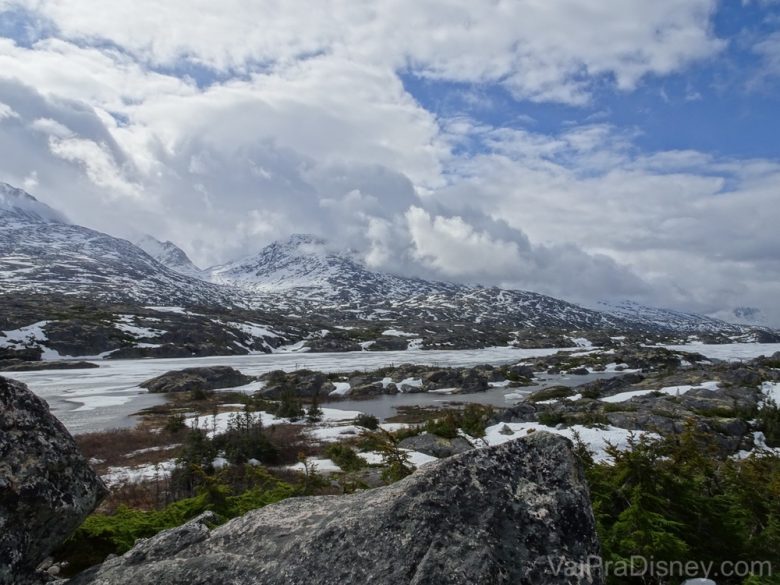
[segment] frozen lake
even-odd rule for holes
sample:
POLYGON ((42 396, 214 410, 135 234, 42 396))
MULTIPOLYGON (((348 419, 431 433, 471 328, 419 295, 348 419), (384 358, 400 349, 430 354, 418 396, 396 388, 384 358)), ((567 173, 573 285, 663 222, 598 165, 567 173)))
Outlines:
POLYGON ((138 385, 146 380, 169 371, 192 367, 223 365, 231 366, 248 375, 257 375, 278 369, 290 371, 303 368, 327 372, 370 370, 405 363, 465 367, 483 364, 506 364, 528 357, 542 356, 554 353, 559 349, 519 349, 503 347, 475 350, 358 352, 336 353, 289 353, 168 359, 109 360, 97 361, 99 368, 72 370, 48 370, 32 372, 10 372, 5 375, 27 384, 34 393, 48 401, 52 411, 73 434, 135 425, 131 415, 144 408, 165 402, 164 395, 149 394, 138 385))
MULTIPOLYGON (((138 386, 141 382, 168 371, 197 366, 226 365, 234 367, 249 375, 258 375, 275 369, 292 370, 303 368, 328 372, 368 370, 405 363, 465 367, 483 364, 498 365, 512 363, 524 358, 548 355, 560 351, 556 348, 540 349, 520 349, 502 347, 476 350, 360 352, 336 353, 289 353, 197 358, 98 361, 100 368, 77 370, 54 370, 4 374, 26 383, 35 393, 48 401, 53 412, 74 434, 112 428, 132 426, 134 421, 131 415, 144 408, 164 402, 164 396, 149 394, 138 386)), ((370 400, 347 400, 332 404, 338 408, 367 411, 384 418, 393 414, 396 406, 428 404, 451 401, 471 401, 502 406, 511 405, 514 399, 506 400, 505 395, 534 389, 495 388, 486 393, 453 396, 430 394, 414 394, 376 397, 370 400)), ((717 345, 691 344, 669 348, 702 353, 709 358, 725 360, 743 360, 780 351, 780 344, 739 344, 717 345)), ((582 383, 600 375, 557 377, 548 380, 541 385, 582 383)))

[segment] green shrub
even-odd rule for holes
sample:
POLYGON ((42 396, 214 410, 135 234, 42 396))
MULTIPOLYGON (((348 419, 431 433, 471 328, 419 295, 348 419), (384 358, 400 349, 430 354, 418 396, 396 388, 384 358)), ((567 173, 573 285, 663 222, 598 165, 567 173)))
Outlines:
POLYGON ((196 401, 203 401, 207 400, 213 396, 213 392, 209 390, 199 388, 191 391, 190 396, 191 400, 196 401))
POLYGON ((355 425, 363 427, 370 430, 376 430, 379 426, 379 421, 377 417, 372 415, 362 413, 354 419, 354 423, 355 425))
MULTIPOLYGON (((719 456, 713 436, 696 431, 691 423, 683 433, 658 440, 632 439, 628 450, 608 449, 612 463, 595 463, 580 444, 577 449, 584 464, 604 558, 612 562, 630 563, 631 556, 643 556, 654 560, 712 562, 716 567, 723 561, 769 561, 777 568, 780 561, 780 456, 752 456, 742 460, 719 456)), ((611 585, 634 583, 669 583, 657 577, 646 576, 641 580, 610 574, 607 581, 611 585)), ((718 583, 739 584, 743 580, 723 575, 714 577, 718 583)), ((684 576, 674 576, 671 582, 680 582, 684 576)))
POLYGON ((164 428, 164 430, 174 434, 179 432, 187 428, 186 421, 186 416, 182 413, 170 415, 167 419, 164 428))
POLYGON ((551 427, 555 427, 559 424, 566 424, 566 417, 561 413, 547 410, 537 413, 537 420, 540 424, 551 427))
POLYGON ((576 393, 571 388, 564 386, 556 386, 544 389, 535 392, 528 397, 529 402, 535 403, 548 400, 561 399, 572 396, 576 393))
POLYGON ((447 413, 444 417, 428 420, 425 425, 425 431, 432 434, 445 438, 451 439, 458 436, 459 422, 453 413, 447 413))
POLYGON ((275 411, 276 416, 289 419, 295 421, 303 417, 305 414, 300 402, 293 392, 288 390, 283 393, 275 411))
POLYGON ((264 432, 260 416, 246 411, 230 416, 226 431, 211 439, 214 451, 224 453, 225 457, 233 464, 243 464, 251 459, 255 459, 263 463, 270 464, 277 463, 278 453, 268 439, 264 432))
POLYGON ((485 436, 485 430, 493 414, 493 409, 489 406, 485 406, 477 404, 467 404, 460 415, 460 428, 471 436, 476 438, 485 436))
POLYGON ((255 486, 237 495, 232 494, 229 486, 221 482, 219 477, 214 478, 200 490, 197 496, 178 501, 158 510, 140 510, 121 505, 113 514, 94 514, 88 517, 77 530, 54 555, 57 561, 68 561, 68 574, 74 574, 102 561, 110 554, 122 554, 131 548, 137 539, 151 537, 163 530, 178 526, 206 511, 214 511, 223 521, 243 514, 249 511, 297 494, 296 489, 291 485, 274 478, 261 468, 251 470, 255 486))
POLYGON ((367 465, 366 461, 359 456, 350 446, 340 443, 330 444, 326 449, 325 454, 344 471, 356 471, 363 468, 367 465))
POLYGON ((764 434, 766 439, 767 445, 771 447, 780 447, 780 408, 776 402, 771 399, 767 399, 762 407, 757 413, 756 417, 759 427, 764 434))
POLYGON ((323 416, 323 412, 319 405, 318 395, 315 394, 309 407, 306 411, 306 421, 312 423, 319 422, 323 416))

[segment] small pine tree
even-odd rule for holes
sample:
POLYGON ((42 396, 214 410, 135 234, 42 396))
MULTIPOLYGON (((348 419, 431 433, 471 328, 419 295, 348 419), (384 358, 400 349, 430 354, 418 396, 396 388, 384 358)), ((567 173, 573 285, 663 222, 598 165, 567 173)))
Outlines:
POLYGON ((282 418, 288 418, 293 421, 296 421, 305 415, 305 413, 301 406, 300 402, 291 390, 287 390, 282 395, 275 414, 282 418))
POLYGON ((311 423, 319 422, 322 418, 323 412, 319 405, 318 394, 315 394, 309 407, 307 410, 306 417, 307 421, 311 423))

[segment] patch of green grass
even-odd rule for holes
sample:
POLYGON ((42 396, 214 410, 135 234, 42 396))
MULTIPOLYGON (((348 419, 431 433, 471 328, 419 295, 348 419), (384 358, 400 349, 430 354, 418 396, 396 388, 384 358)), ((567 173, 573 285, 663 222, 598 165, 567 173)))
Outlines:
POLYGON ((363 468, 367 465, 366 461, 359 456, 350 446, 342 443, 336 443, 328 446, 325 451, 326 456, 329 458, 344 471, 356 471, 363 468))
POLYGON ((561 413, 552 411, 544 411, 537 413, 537 420, 540 424, 551 427, 555 427, 559 424, 565 424, 567 420, 565 416, 561 413))
POLYGON ((561 399, 572 396, 576 393, 571 388, 564 386, 554 386, 549 388, 543 389, 533 393, 527 399, 529 402, 536 403, 548 400, 561 399))
POLYGON ((158 510, 142 510, 121 506, 112 514, 92 514, 54 555, 57 561, 68 561, 67 572, 72 575, 102 561, 110 554, 122 554, 131 548, 138 538, 148 538, 163 530, 178 526, 206 511, 214 511, 222 521, 242 515, 251 510, 297 495, 298 489, 292 485, 272 477, 263 468, 257 468, 252 471, 255 475, 255 486, 239 494, 233 494, 228 486, 220 481, 218 476, 210 479, 197 496, 175 502, 158 510))

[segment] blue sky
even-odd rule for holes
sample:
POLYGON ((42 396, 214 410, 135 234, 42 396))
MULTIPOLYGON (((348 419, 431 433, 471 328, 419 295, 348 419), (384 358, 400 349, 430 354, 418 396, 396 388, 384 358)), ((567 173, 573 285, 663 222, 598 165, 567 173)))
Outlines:
POLYGON ((589 104, 573 106, 555 103, 536 103, 516 99, 501 84, 451 83, 410 75, 403 75, 404 86, 426 109, 446 115, 463 112, 490 125, 527 127, 539 132, 555 133, 570 124, 597 120, 640 131, 635 141, 638 147, 649 151, 673 149, 695 149, 726 156, 763 157, 779 157, 780 151, 780 71, 767 71, 765 63, 752 47, 757 41, 777 31, 780 26, 780 4, 720 2, 711 22, 714 35, 729 42, 717 55, 670 75, 649 75, 632 91, 618 91, 608 78, 599 80, 599 86, 589 104), (482 102, 476 106, 470 98, 481 98, 482 102))
POLYGON ((203 266, 251 254, 270 241, 297 232, 312 232, 358 251, 371 268, 431 278, 531 289, 581 302, 625 298, 729 318, 736 306, 756 306, 770 322, 780 323, 780 156, 777 136, 780 130, 780 3, 776 0, 600 0, 481 0, 412 1, 302 0, 177 0, 118 3, 95 0, 0 0, 0 179, 25 188, 81 224, 132 239, 147 233, 176 242, 203 266))

